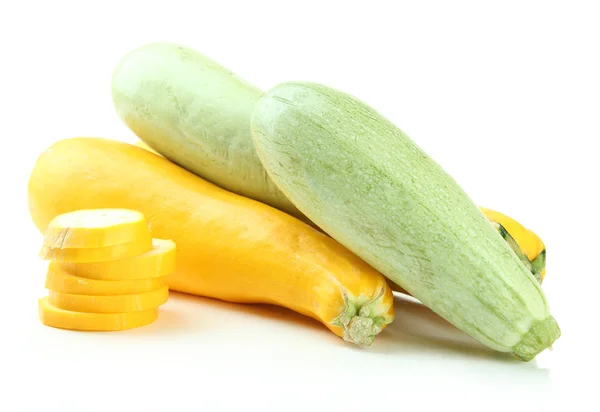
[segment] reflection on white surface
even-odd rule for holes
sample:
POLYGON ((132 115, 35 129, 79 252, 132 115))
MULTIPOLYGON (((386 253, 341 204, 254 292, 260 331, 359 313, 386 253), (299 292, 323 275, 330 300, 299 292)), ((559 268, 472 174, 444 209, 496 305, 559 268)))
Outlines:
MULTIPOLYGON (((13 381, 19 388, 37 387, 41 398, 53 399, 63 392, 64 381, 69 380, 71 390, 62 397, 72 403, 75 393, 80 403, 95 396, 95 385, 110 383, 114 394, 129 393, 133 388, 141 393, 154 386, 159 390, 151 402, 166 410, 187 410, 167 408, 174 401, 184 406, 201 389, 228 403, 235 411, 254 401, 263 411, 267 401, 277 410, 294 398, 299 410, 305 410, 312 404, 325 402, 335 393, 350 395, 348 386, 353 380, 367 396, 351 401, 362 408, 372 403, 368 397, 376 395, 380 405, 402 397, 402 406, 409 405, 445 404, 451 399, 461 404, 477 406, 493 398, 495 406, 504 405, 510 410, 540 410, 551 403, 555 392, 548 371, 539 367, 535 361, 526 363, 487 349, 450 325, 421 304, 400 296, 395 299, 396 320, 380 334, 371 347, 360 347, 345 342, 316 321, 286 309, 273 306, 236 304, 172 292, 157 321, 145 327, 116 333, 73 332, 46 327, 39 323, 34 305, 29 313, 30 322, 11 344, 28 355, 13 374, 13 381), (46 374, 30 374, 30 370, 50 370, 54 379, 48 380, 46 374), (256 392, 256 387, 247 383, 259 380, 262 392, 256 392), (232 398, 229 388, 235 388, 237 396, 232 398)), ((21 397, 22 402, 29 405, 37 399, 21 397)))
MULTIPOLYGON (((387 327, 384 339, 388 345, 390 340, 412 341, 413 343, 427 347, 435 346, 438 350, 455 351, 466 353, 471 353, 472 356, 497 357, 498 353, 473 339, 455 327, 415 299, 410 296, 395 293, 395 302, 396 320, 387 327)), ((507 357, 500 354, 500 357, 507 357)))
POLYGON ((485 359, 495 362, 542 371, 537 366, 535 360, 527 363, 520 361, 510 354, 497 352, 476 341, 449 323, 412 297, 395 293, 394 304, 396 315, 394 322, 385 328, 370 347, 360 347, 346 343, 329 331, 317 321, 282 307, 258 304, 238 304, 173 292, 169 301, 176 301, 201 308, 203 316, 195 311, 175 311, 167 307, 162 308, 159 320, 155 324, 131 332, 142 334, 155 334, 158 329, 168 336, 179 331, 187 333, 197 328, 204 328, 214 326, 220 328, 227 327, 216 320, 231 316, 252 317, 244 321, 248 326, 255 321, 257 327, 271 327, 275 324, 290 330, 290 332, 304 337, 317 335, 323 345, 332 344, 367 353, 405 356, 410 353, 431 353, 435 356, 462 357, 466 360, 473 359, 485 359), (205 316, 211 311, 228 313, 220 316, 205 316))

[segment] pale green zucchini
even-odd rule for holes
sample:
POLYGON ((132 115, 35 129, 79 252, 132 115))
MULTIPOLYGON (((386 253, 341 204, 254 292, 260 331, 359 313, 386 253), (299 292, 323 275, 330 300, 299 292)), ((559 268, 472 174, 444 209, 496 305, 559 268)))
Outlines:
POLYGON ((112 95, 115 108, 122 121, 142 140, 157 152, 191 172, 227 190, 265 203, 298 217, 304 218, 270 179, 261 164, 254 149, 250 132, 250 119, 252 111, 262 91, 197 51, 173 43, 154 43, 135 49, 124 57, 115 69, 112 80, 112 95))
POLYGON ((444 318, 480 342, 498 351, 514 353, 520 359, 528 361, 547 348, 560 336, 560 329, 551 314, 539 283, 458 184, 405 134, 376 111, 353 97, 321 85, 305 83, 285 83, 270 90, 259 100, 252 117, 253 139, 260 158, 271 177, 298 209, 329 234, 444 318))

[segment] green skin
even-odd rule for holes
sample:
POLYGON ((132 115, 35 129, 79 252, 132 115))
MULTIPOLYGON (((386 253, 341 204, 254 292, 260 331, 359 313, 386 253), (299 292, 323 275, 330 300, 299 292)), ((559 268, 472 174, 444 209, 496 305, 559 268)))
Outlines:
POLYGON ((259 101, 253 114, 251 127, 256 150, 269 175, 301 211, 326 232, 448 321, 480 342, 498 351, 511 352, 524 361, 529 361, 560 337, 560 329, 550 314, 546 300, 538 282, 480 210, 454 180, 404 133, 373 109, 351 96, 321 85, 306 83, 284 83, 267 92, 259 101))
POLYGON ((198 52, 180 45, 168 43, 155 43, 140 47, 125 56, 114 71, 112 82, 112 95, 115 108, 122 121, 144 142, 170 160, 191 172, 227 190, 262 202, 305 220, 301 214, 269 178, 255 152, 250 132, 250 121, 252 110, 263 92, 228 70, 198 52))

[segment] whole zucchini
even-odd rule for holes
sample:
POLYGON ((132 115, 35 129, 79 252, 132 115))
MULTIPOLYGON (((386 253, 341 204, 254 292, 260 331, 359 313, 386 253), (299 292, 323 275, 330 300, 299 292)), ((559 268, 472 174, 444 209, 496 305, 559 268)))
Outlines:
POLYGON ((250 119, 253 108, 262 91, 197 51, 173 43, 153 43, 136 49, 125 56, 115 69, 112 80, 112 95, 115 108, 122 121, 141 139, 153 149, 170 160, 191 172, 229 191, 263 202, 297 217, 304 218, 269 178, 256 155, 250 132, 250 119))
POLYGON ((378 112, 350 95, 321 85, 309 83, 284 83, 268 91, 258 102, 252 117, 253 139, 260 158, 272 179, 302 212, 326 232, 447 320, 480 342, 498 351, 511 352, 524 361, 529 361, 560 337, 560 327, 551 315, 539 283, 459 185, 406 135, 378 112))

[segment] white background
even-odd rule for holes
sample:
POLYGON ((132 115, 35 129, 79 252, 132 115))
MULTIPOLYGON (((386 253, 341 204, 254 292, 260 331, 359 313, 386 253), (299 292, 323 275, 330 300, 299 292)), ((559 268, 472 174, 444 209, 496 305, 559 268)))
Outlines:
POLYGON ((551 410, 590 402, 577 410, 599 410, 596 397, 598 356, 599 231, 598 219, 600 111, 600 15, 596 1, 470 1, 354 2, 176 1, 156 2, 2 2, 0 9, 0 86, 2 138, 2 276, 5 283, 0 300, 2 331, 0 410, 5 411, 184 411, 259 410, 263 411, 404 410, 437 410, 455 405, 463 410, 551 410), (109 86, 111 74, 123 53, 152 41, 174 41, 194 47, 264 89, 286 80, 311 80, 340 88, 361 98, 393 120, 460 182, 478 204, 505 212, 541 235, 548 249, 548 273, 543 286, 564 335, 532 363, 517 362, 482 349, 423 307, 397 300, 397 320, 368 350, 349 346, 317 323, 285 310, 239 305, 173 294, 154 325, 113 335, 75 333, 43 327, 37 319, 37 299, 44 295, 44 263, 36 258, 41 239, 27 215, 26 183, 36 157, 55 140, 77 136, 95 136, 135 141, 113 110, 109 86))

